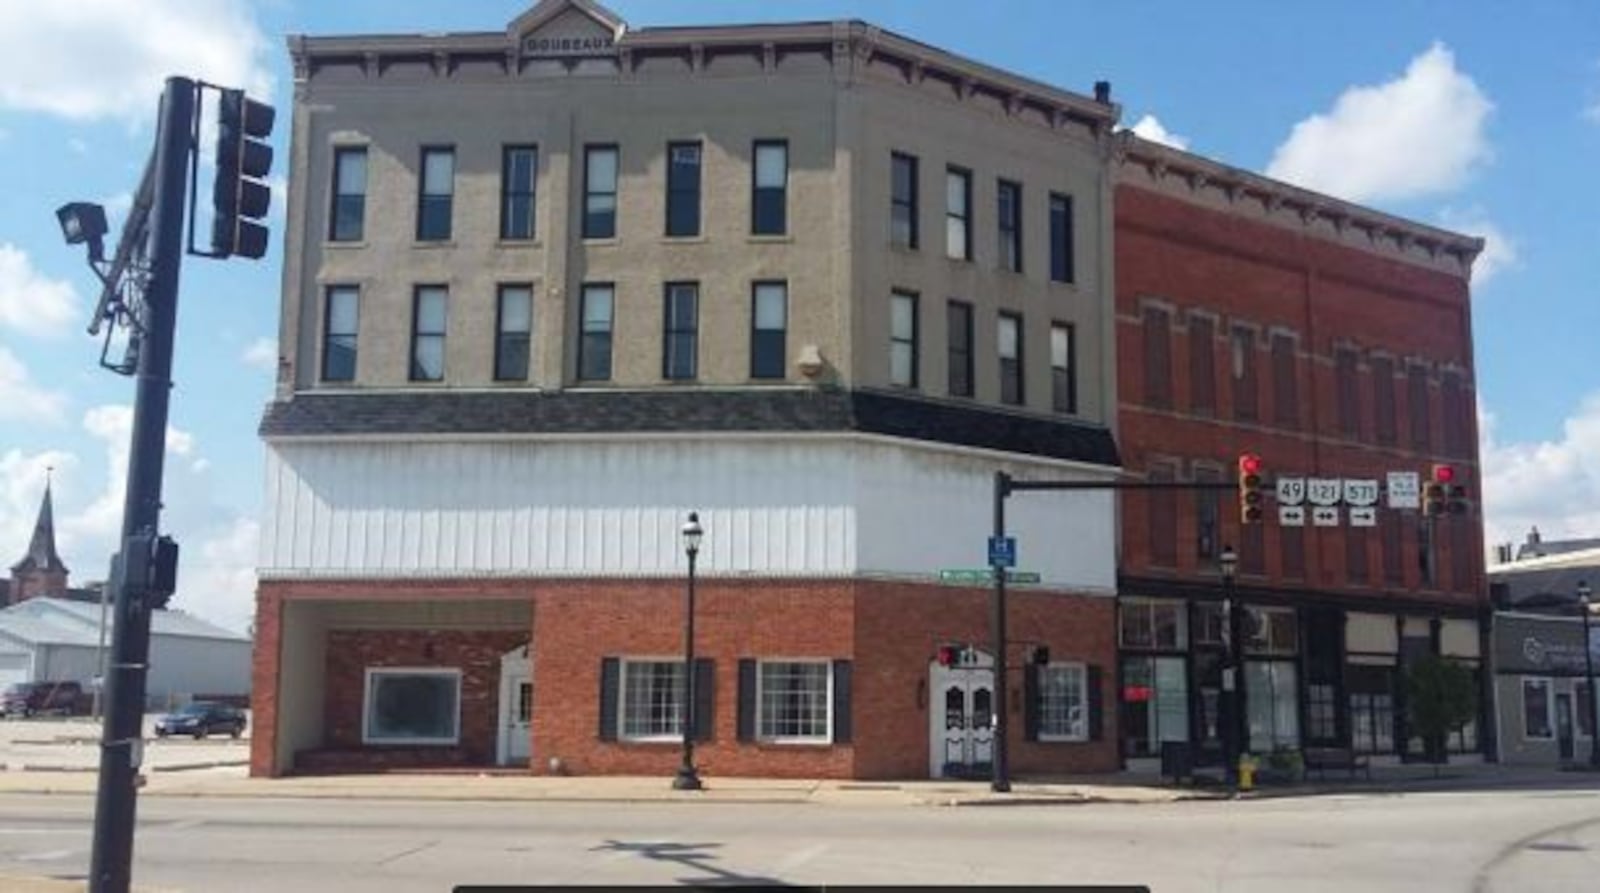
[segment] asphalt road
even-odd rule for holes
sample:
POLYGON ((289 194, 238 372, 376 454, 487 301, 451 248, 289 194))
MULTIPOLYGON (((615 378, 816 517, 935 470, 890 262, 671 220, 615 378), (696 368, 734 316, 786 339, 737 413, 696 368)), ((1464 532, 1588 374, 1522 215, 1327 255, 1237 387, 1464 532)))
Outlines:
MULTIPOLYGON (((730 804, 627 804, 145 798, 140 805, 135 883, 189 891, 351 891, 448 891, 456 884, 635 884, 1053 883, 1144 884, 1161 893, 1200 891, 1481 891, 1529 893, 1593 891, 1600 876, 1600 794, 1570 790, 1341 796, 1241 802, 964 808, 730 804)), ((0 875, 81 875, 88 863, 92 802, 89 797, 8 795, 0 799, 0 875)))

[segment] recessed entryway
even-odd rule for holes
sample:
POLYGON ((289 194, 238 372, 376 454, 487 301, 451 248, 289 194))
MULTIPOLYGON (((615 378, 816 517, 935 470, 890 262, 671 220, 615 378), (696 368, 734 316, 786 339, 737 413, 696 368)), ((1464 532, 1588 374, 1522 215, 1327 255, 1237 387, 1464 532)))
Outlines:
POLYGON ((974 649, 964 649, 957 652, 956 662, 947 667, 934 660, 929 666, 930 775, 935 778, 983 778, 990 774, 993 755, 994 695, 993 659, 988 653, 974 649))

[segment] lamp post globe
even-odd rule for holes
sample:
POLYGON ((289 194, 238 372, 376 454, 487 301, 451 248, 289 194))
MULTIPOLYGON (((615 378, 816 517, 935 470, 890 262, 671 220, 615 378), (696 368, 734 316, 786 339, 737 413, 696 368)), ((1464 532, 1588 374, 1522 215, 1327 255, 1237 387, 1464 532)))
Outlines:
POLYGON ((703 786, 693 760, 693 742, 697 721, 695 706, 697 700, 694 645, 695 595, 696 561, 703 535, 697 512, 691 512, 680 531, 688 566, 685 618, 685 653, 683 667, 683 701, 681 713, 682 759, 671 786, 677 790, 701 790, 703 786))

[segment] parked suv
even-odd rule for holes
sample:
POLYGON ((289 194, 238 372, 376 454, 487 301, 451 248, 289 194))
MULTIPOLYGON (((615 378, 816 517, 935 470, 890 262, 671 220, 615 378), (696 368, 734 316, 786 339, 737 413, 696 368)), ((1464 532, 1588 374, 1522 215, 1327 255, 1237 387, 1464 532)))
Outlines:
POLYGON ((158 719, 155 725, 155 732, 158 737, 166 737, 170 735, 190 735, 196 739, 201 739, 213 733, 226 733, 238 739, 246 727, 246 717, 240 709, 223 704, 206 702, 194 702, 158 719))
POLYGON ((56 712, 70 715, 75 712, 83 690, 79 683, 66 681, 19 682, 8 686, 0 696, 0 713, 8 717, 19 716, 30 717, 37 713, 56 712))

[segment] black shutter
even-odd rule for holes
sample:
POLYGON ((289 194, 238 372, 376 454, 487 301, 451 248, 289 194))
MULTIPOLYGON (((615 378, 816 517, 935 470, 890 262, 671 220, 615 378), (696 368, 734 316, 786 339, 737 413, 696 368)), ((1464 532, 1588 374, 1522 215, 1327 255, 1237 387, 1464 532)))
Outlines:
POLYGON ((715 679, 714 660, 709 658, 696 658, 694 667, 695 701, 694 709, 695 717, 694 739, 702 742, 712 740, 715 722, 714 707, 715 679))
POLYGON ((757 662, 753 659, 739 659, 737 702, 737 735, 739 742, 754 742, 756 735, 756 684, 757 662))
POLYGON ((1040 711, 1040 687, 1039 682, 1040 668, 1030 664, 1023 668, 1023 688, 1024 740, 1032 742, 1039 740, 1040 711))
POLYGON ((833 684, 833 720, 832 739, 835 744, 850 743, 852 739, 852 698, 851 694, 852 664, 851 660, 836 660, 832 662, 833 684))
POLYGON ((1087 669, 1087 692, 1089 727, 1089 738, 1093 741, 1101 740, 1103 731, 1103 718, 1104 708, 1102 692, 1102 678, 1101 667, 1091 664, 1087 669))
POLYGON ((599 738, 603 741, 617 741, 618 702, 620 671, 620 662, 618 658, 603 658, 601 664, 599 703, 599 738))

